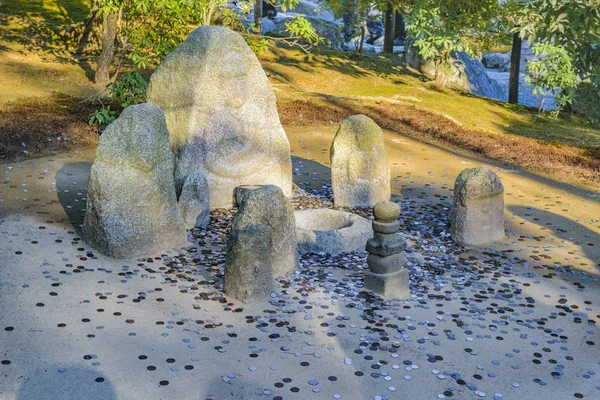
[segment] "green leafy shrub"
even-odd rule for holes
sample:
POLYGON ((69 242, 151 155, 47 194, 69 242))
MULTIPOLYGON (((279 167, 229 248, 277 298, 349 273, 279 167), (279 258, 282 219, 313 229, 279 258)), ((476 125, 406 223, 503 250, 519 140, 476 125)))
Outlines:
POLYGON ((107 85, 108 94, 108 98, 114 101, 118 101, 123 108, 133 105, 142 103, 146 101, 146 93, 148 86, 148 84, 144 78, 137 72, 133 71, 126 74, 122 77, 120 81, 112 82, 107 85))
POLYGON ((102 107, 90 114, 88 118, 88 124, 93 125, 104 126, 109 124, 115 120, 117 116, 115 111, 111 109, 110 105, 105 105, 104 102, 113 103, 117 103, 122 109, 132 105, 143 103, 146 101, 146 94, 149 83, 137 72, 133 71, 126 74, 118 81, 112 82, 107 85, 104 91, 97 95, 93 96, 88 100, 95 104, 99 103, 102 107))
POLYGON ((573 113, 581 116, 588 122, 592 124, 600 124, 600 89, 596 86, 588 82, 581 82, 575 90, 575 98, 571 106, 573 113))
POLYGON ((115 112, 110 109, 110 106, 104 106, 99 110, 95 111, 88 116, 88 124, 91 126, 95 125, 100 126, 105 126, 111 123, 116 120, 116 116, 115 112))
POLYGON ((573 88, 577 86, 579 82, 578 77, 573 67, 572 58, 562 46, 558 46, 548 42, 536 43, 532 48, 532 53, 540 58, 532 61, 527 64, 527 73, 526 82, 534 87, 533 92, 537 99, 538 105, 538 112, 542 114, 544 103, 549 94, 555 94, 555 103, 559 110, 564 108, 573 102, 574 98, 573 88))

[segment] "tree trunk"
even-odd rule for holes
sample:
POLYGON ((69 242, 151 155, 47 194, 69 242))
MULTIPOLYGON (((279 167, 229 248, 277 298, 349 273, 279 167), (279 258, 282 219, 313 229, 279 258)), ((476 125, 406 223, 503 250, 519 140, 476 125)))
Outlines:
POLYGON ((508 102, 511 104, 518 104, 519 92, 519 85, 520 65, 522 42, 522 40, 518 33, 514 33, 513 38, 511 57, 510 73, 508 102))
POLYGON ((104 14, 102 42, 102 51, 97 62, 97 69, 95 75, 95 83, 105 84, 110 81, 110 68, 114 60, 115 50, 115 41, 117 33, 119 14, 117 13, 104 14))
POLYGON ((356 0, 343 0, 343 33, 345 42, 349 42, 357 33, 357 28, 356 30, 358 20, 357 17, 358 12, 358 8, 356 0))
POLYGON ((394 34, 395 38, 404 42, 406 40, 405 21, 403 15, 396 11, 394 14, 395 14, 395 21, 394 34))
POLYGON ((448 64, 449 54, 445 52, 440 53, 435 59, 434 63, 435 67, 435 82, 439 89, 445 89, 447 85, 450 73, 448 64))
POLYGON ((363 50, 364 40, 366 33, 367 29, 366 24, 363 23, 361 24, 359 42, 358 55, 361 55, 363 50))
POLYGON ((76 54, 80 56, 84 54, 94 53, 96 51, 100 48, 100 39, 102 32, 102 24, 101 20, 102 16, 99 10, 98 5, 94 2, 87 17, 83 23, 83 29, 77 38, 77 45, 76 54))
POLYGON ((262 24, 263 4, 263 0, 255 0, 254 5, 254 17, 255 29, 255 33, 261 35, 262 33, 262 24))
POLYGON ((384 36, 383 53, 393 54, 394 29, 394 11, 391 2, 387 2, 387 7, 385 11, 384 26, 384 36))
POLYGON ((75 44, 75 52, 77 56, 97 55, 101 51, 102 23, 102 15, 96 2, 93 1, 89 12, 84 21, 67 26, 59 34, 68 45, 75 44))

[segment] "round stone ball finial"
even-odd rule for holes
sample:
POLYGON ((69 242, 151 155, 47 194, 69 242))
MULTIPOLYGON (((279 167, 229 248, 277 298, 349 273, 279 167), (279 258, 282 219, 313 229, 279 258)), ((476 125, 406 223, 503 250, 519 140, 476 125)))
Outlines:
POLYGON ((373 209, 374 216, 377 221, 387 223, 391 222, 395 222, 400 215, 401 210, 399 204, 394 202, 388 201, 384 201, 376 204, 373 209))

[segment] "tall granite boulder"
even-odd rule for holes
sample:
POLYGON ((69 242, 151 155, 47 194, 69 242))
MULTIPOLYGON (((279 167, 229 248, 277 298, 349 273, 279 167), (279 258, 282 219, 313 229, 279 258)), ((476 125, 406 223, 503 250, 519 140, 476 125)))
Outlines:
POLYGON ((200 228, 206 228, 210 222, 210 210, 209 195, 210 191, 205 176, 199 171, 194 171, 186 178, 179 199, 179 211, 184 220, 187 229, 200 228))
POLYGON ((391 179, 389 162, 385 150, 382 130, 373 120, 364 115, 354 115, 342 121, 331 146, 331 171, 332 187, 335 205, 351 207, 357 206, 370 207, 379 202, 389 200, 391 196, 390 178, 391 179))
POLYGON ((454 188, 454 200, 450 218, 451 222, 451 233, 453 240, 464 245, 475 246, 485 245, 497 240, 503 239, 505 235, 504 224, 504 188, 499 178, 492 170, 485 166, 462 170, 456 180, 454 188))
POLYGON ((141 104, 126 108, 118 119, 106 128, 100 139, 89 181, 86 211, 83 226, 83 238, 90 245, 106 255, 116 258, 124 258, 147 255, 176 246, 185 244, 186 235, 184 223, 178 211, 173 175, 174 162, 164 115, 160 108, 151 104, 141 104))
POLYGON ((267 294, 272 287, 273 279, 293 271, 297 265, 296 236, 295 220, 293 206, 285 197, 281 189, 272 185, 267 185, 248 192, 244 196, 240 207, 232 222, 231 231, 225 266, 224 289, 227 294, 246 302, 252 302, 267 294))
POLYGON ((239 34, 226 28, 211 26, 203 26, 193 31, 180 47, 167 56, 151 78, 148 93, 148 101, 161 107, 165 114, 171 140, 171 146, 176 155, 175 179, 178 195, 188 175, 199 170, 206 177, 210 190, 210 208, 228 208, 232 206, 234 188, 241 185, 278 185, 286 196, 290 196, 292 185, 290 145, 278 117, 274 92, 257 58, 239 34))

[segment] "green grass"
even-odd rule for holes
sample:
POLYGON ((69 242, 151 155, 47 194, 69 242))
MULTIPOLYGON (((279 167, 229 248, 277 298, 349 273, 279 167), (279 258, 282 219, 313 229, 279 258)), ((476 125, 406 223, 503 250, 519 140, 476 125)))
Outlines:
POLYGON ((4 0, 2 6, 0 6, 0 13, 21 18, 34 19, 41 18, 47 23, 55 26, 75 23, 84 20, 90 8, 91 0, 4 0))
POLYGON ((349 54, 331 51, 307 55, 297 50, 276 48, 264 55, 261 60, 266 70, 281 77, 305 91, 337 96, 363 96, 400 101, 450 117, 469 130, 483 131, 527 137, 559 144, 564 144, 581 147, 600 147, 600 131, 597 127, 566 115, 558 119, 539 115, 534 108, 508 104, 449 89, 440 91, 422 76, 404 67, 400 56, 365 55, 357 60, 353 60, 349 54))
MULTIPOLYGON (((466 129, 527 137, 554 143, 583 147, 600 147, 600 132, 597 127, 566 118, 556 119, 538 116, 534 109, 506 104, 451 90, 439 91, 422 76, 406 68, 399 56, 365 55, 355 61, 350 54, 323 49, 312 54, 306 54, 298 50, 274 47, 260 59, 267 73, 276 74, 305 92, 342 97, 366 97, 378 101, 389 101, 402 102, 452 118, 466 129)), ((38 37, 43 35, 43 29, 31 30, 32 24, 26 20, 38 20, 37 25, 46 26, 55 31, 64 25, 82 21, 88 13, 91 0, 8 0, 0 9, 3 14, 0 18, 8 21, 10 34, 0 35, 0 97, 0 102, 26 96, 48 94, 54 89, 65 93, 84 96, 97 89, 90 80, 93 65, 85 64, 65 52, 47 51, 47 47, 61 47, 54 36, 51 41, 38 37), (45 46, 35 46, 40 42, 45 46)), ((286 96, 284 92, 277 92, 278 97, 286 96)))

